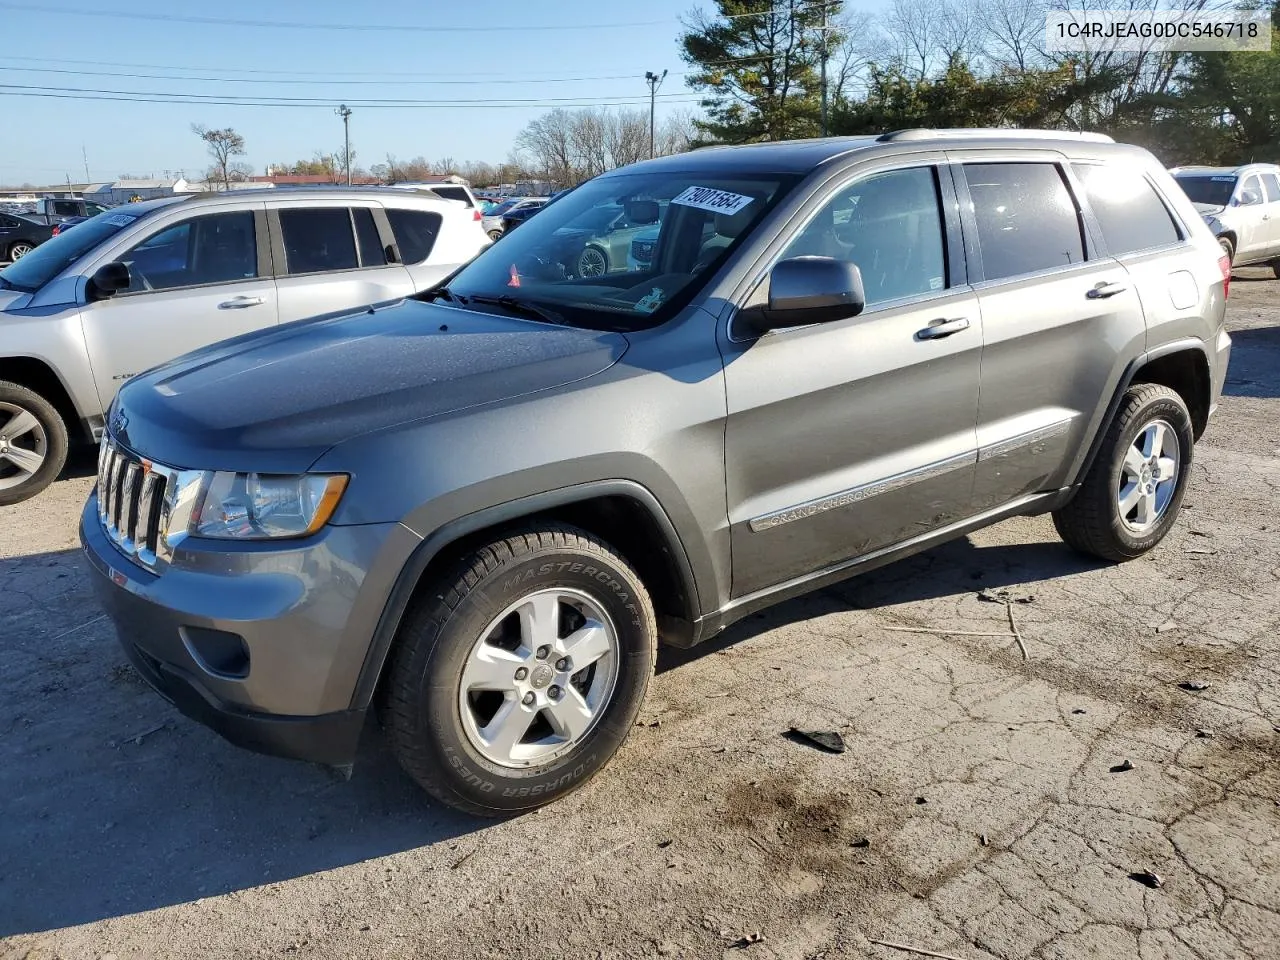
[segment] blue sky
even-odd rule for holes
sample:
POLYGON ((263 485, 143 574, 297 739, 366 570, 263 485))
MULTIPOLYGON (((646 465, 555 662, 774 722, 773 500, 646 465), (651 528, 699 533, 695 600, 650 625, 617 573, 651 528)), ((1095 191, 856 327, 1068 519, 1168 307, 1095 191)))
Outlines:
MULTIPOLYGON (((568 98, 581 103, 636 98, 633 107, 647 108, 646 70, 671 70, 659 96, 659 117, 696 99, 683 83, 676 42, 682 17, 695 0, 651 0, 629 4, 563 0, 535 3, 489 0, 445 4, 392 0, 360 5, 332 0, 225 1, 215 6, 190 0, 106 0, 0 0, 0 185, 84 180, 83 144, 92 180, 110 180, 122 174, 202 173, 209 161, 189 125, 233 126, 247 138, 247 160, 260 172, 267 163, 291 161, 341 147, 342 121, 333 113, 337 103, 372 99, 471 100, 568 98), (316 98, 322 103, 305 107, 118 102, 15 95, 32 86, 73 98, 69 88, 93 88, 154 97, 158 94, 253 98, 316 98), (261 22, 357 25, 362 29, 277 28, 261 22), (484 29, 476 32, 431 32, 432 25, 484 29), (186 22, 175 18, 256 21, 260 23, 186 22)), ((352 141, 360 166, 380 162, 388 152, 404 158, 502 161, 525 123, 557 104, 548 102, 515 107, 377 108, 353 104, 352 141)))

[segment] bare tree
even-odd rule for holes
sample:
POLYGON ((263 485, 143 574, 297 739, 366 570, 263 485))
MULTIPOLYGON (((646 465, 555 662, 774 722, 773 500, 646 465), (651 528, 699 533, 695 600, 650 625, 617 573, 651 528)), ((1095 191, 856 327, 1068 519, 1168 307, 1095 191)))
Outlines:
MULTIPOLYGON (((224 189, 229 189, 233 173, 241 173, 245 165, 237 164, 233 167, 231 157, 245 155, 245 139, 232 128, 212 129, 200 124, 193 124, 191 130, 205 142, 209 153, 214 162, 208 174, 209 179, 220 179, 224 189)), ((236 179, 244 179, 243 174, 236 179)))
POLYGON ((1045 62, 1043 47, 1047 6, 1042 0, 979 0, 977 12, 982 27, 980 37, 987 59, 991 65, 999 69, 1010 69, 1023 73, 1045 62))

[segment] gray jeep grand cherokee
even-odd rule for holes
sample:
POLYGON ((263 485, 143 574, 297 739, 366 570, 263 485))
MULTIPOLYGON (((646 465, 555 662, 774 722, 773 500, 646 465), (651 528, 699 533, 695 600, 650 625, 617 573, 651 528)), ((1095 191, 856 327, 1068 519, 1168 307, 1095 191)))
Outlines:
POLYGON ((340 766, 351 765, 366 714, 375 703, 404 768, 437 799, 477 814, 502 814, 538 806, 586 782, 624 742, 648 686, 658 643, 692 646, 753 611, 1017 514, 1049 512, 1069 545, 1116 562, 1152 549, 1175 522, 1194 450, 1222 387, 1231 342, 1222 325, 1228 281, 1216 240, 1171 178, 1148 153, 1098 136, 1002 131, 906 131, 881 136, 699 150, 623 168, 578 187, 439 286, 409 299, 241 337, 170 362, 128 382, 112 407, 80 533, 102 597, 132 663, 180 709, 245 747, 340 766), (579 277, 559 241, 606 206, 624 205, 635 222, 653 222, 664 205, 654 258, 642 271, 579 277))

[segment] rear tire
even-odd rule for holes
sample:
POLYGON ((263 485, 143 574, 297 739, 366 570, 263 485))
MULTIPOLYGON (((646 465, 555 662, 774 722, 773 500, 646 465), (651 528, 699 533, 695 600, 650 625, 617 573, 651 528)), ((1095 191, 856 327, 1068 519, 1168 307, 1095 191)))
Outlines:
POLYGON ((1162 385, 1142 384, 1130 388, 1105 436, 1098 455, 1073 499, 1052 514, 1056 530, 1066 543, 1081 553, 1115 562, 1131 560, 1151 550, 1165 536, 1177 518, 1192 463, 1194 439, 1193 426, 1185 403, 1175 391, 1162 385))
POLYGON ((649 596, 634 569, 610 547, 583 530, 559 524, 540 524, 480 547, 434 583, 427 584, 400 626, 381 704, 383 722, 403 769, 438 801, 471 814, 502 817, 544 805, 587 783, 612 757, 628 736, 643 699, 656 657, 656 624, 649 596))
POLYGON ((11 245, 8 252, 10 261, 16 261, 34 250, 34 245, 23 241, 18 241, 11 245))
POLYGON ((59 413, 46 399, 24 386, 0 380, 0 506, 12 505, 35 496, 52 483, 62 471, 67 458, 69 443, 66 425, 59 413))
POLYGON ((499 229, 493 229, 488 232, 488 236, 492 241, 496 241, 502 237, 503 231, 499 229))
POLYGON ((1271 261, 1270 266, 1273 272, 1274 277, 1280 280, 1280 258, 1275 260, 1271 261))

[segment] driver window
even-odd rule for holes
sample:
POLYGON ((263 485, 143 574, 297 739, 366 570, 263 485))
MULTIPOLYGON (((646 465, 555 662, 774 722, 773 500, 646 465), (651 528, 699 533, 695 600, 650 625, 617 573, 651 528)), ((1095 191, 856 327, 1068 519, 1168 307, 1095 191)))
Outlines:
POLYGON ((166 228, 144 240, 120 258, 130 268, 130 285, 127 292, 155 291, 257 278, 258 272, 254 214, 251 210, 196 217, 166 228))
POLYGON ((804 256, 819 256, 854 262, 861 271, 868 304, 942 291, 946 284, 943 225, 933 167, 919 167, 885 173, 862 179, 840 190, 797 235, 782 254, 782 259, 804 256))

